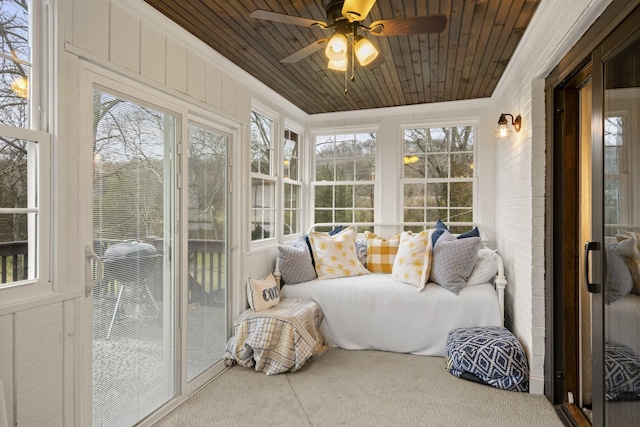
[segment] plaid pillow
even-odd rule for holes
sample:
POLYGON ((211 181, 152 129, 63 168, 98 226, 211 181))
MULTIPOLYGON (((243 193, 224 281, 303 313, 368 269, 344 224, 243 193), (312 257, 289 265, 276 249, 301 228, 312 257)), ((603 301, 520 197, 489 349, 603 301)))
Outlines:
POLYGON ((395 256, 397 252, 400 240, 400 234, 387 239, 385 239, 373 233, 366 231, 365 236, 368 245, 366 266, 369 271, 376 273, 392 273, 395 256))

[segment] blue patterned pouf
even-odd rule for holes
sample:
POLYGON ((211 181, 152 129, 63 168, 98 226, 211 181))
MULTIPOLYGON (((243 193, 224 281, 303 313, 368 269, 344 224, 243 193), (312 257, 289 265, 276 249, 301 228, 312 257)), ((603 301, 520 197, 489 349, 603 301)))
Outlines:
POLYGON ((528 391, 528 364, 526 356, 518 340, 506 327, 478 327, 454 329, 449 333, 446 346, 446 367, 449 372, 458 377, 475 380, 500 389, 524 392, 528 391))

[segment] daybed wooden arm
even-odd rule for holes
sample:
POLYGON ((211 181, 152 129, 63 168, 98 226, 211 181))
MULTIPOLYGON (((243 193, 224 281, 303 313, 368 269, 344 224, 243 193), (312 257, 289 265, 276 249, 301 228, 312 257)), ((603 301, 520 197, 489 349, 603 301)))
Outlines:
POLYGON ((278 286, 278 289, 281 289, 281 273, 279 269, 279 265, 278 258, 276 258, 275 269, 274 267, 273 275, 278 286))

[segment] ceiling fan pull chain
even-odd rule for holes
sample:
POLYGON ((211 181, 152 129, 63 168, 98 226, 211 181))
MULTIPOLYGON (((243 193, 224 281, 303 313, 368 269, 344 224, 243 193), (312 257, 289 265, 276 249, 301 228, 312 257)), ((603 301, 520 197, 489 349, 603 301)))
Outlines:
POLYGON ((348 70, 348 66, 344 74, 345 75, 344 84, 344 93, 346 94, 348 91, 348 75, 349 71, 348 70))

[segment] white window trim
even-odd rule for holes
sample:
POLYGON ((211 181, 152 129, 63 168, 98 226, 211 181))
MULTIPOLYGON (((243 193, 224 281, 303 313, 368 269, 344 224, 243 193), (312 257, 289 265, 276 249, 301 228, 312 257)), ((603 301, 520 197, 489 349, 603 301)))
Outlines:
POLYGON ((278 241, 285 242, 289 242, 294 240, 302 235, 306 232, 306 222, 302 212, 303 208, 306 204, 305 184, 307 165, 306 159, 307 157, 307 149, 304 137, 305 135, 303 127, 296 124, 285 118, 283 128, 281 143, 279 149, 282 160, 278 162, 279 165, 278 176, 283 178, 278 180, 278 185, 280 197, 277 202, 281 225, 278 231, 278 241), (284 235, 284 190, 285 184, 289 184, 300 185, 300 197, 299 201, 298 222, 300 229, 299 233, 293 233, 289 235, 284 235), (299 172, 297 180, 285 179, 284 170, 284 148, 283 146, 285 129, 298 134, 298 166, 299 172))
MULTIPOLYGON (((331 181, 331 185, 355 185, 369 183, 373 184, 374 188, 374 203, 373 210, 374 220, 381 217, 381 213, 382 207, 380 193, 381 192, 379 179, 381 171, 381 163, 379 141, 380 126, 377 123, 370 126, 363 125, 353 126, 338 126, 332 127, 314 128, 311 134, 308 146, 310 151, 306 157, 309 159, 308 176, 307 204, 303 205, 307 207, 306 222, 309 227, 315 223, 315 215, 316 163, 316 140, 318 136, 345 134, 353 134, 374 133, 376 136, 376 159, 375 161, 376 173, 375 179, 368 181, 331 181)), ((354 206, 350 210, 355 211, 354 206)))
POLYGON ((272 182, 274 183, 275 193, 275 221, 274 228, 275 232, 271 237, 254 241, 251 237, 251 212, 252 208, 251 197, 251 191, 246 191, 247 221, 248 228, 244 230, 250 251, 271 247, 274 243, 278 242, 281 237, 280 226, 281 228, 282 218, 280 218, 282 198, 282 192, 279 186, 279 178, 284 173, 281 164, 283 158, 279 135, 284 135, 282 128, 282 120, 281 116, 271 109, 256 101, 252 101, 251 110, 251 114, 257 113, 273 121, 273 133, 272 150, 273 156, 270 167, 272 175, 267 175, 251 171, 251 162, 250 153, 252 141, 251 140, 251 118, 249 121, 249 126, 247 134, 247 144, 248 150, 245 160, 249 176, 248 187, 251 190, 251 182, 254 178, 272 182))
MULTIPOLYGON (((438 128, 460 126, 472 126, 475 140, 473 148, 474 170, 472 181, 466 178, 442 178, 440 182, 472 182, 473 192, 473 201, 472 212, 473 222, 452 222, 447 224, 456 225, 460 224, 474 226, 478 224, 478 184, 480 175, 482 171, 478 161, 478 150, 479 142, 477 139, 480 134, 480 120, 476 117, 471 118, 462 116, 456 119, 446 118, 442 120, 436 119, 430 119, 422 121, 403 122, 399 124, 397 155, 398 162, 402 161, 404 153, 404 134, 405 130, 419 128, 438 128)), ((401 164, 398 182, 398 210, 397 214, 400 221, 404 218, 404 183, 421 183, 426 182, 425 179, 409 178, 404 178, 401 164)), ((437 182, 435 179, 428 182, 437 182)))
MULTIPOLYGON (((20 300, 42 296, 46 296, 53 291, 51 284, 51 187, 51 135, 45 132, 13 127, 0 124, 0 134, 11 138, 32 141, 38 144, 36 164, 38 168, 37 175, 39 181, 34 184, 38 192, 37 208, 38 218, 35 231, 35 248, 30 247, 29 267, 36 269, 36 278, 8 283, 0 286, 0 292, 2 305, 20 300), (34 258, 31 251, 35 251, 34 258)), ((0 214, 9 210, 0 208, 0 214)))
POLYGON ((0 135, 34 142, 38 145, 36 163, 38 181, 34 184, 37 191, 37 206, 38 218, 35 231, 35 245, 29 245, 29 268, 36 268, 36 278, 0 285, 0 308, 14 306, 18 302, 51 296, 56 292, 52 282, 52 201, 51 197, 52 187, 52 135, 48 133, 53 115, 51 104, 54 94, 52 83, 55 73, 53 65, 54 40, 52 4, 49 0, 31 0, 29 4, 29 35, 31 47, 30 70, 30 90, 29 115, 30 129, 4 125, 0 125, 0 135))

